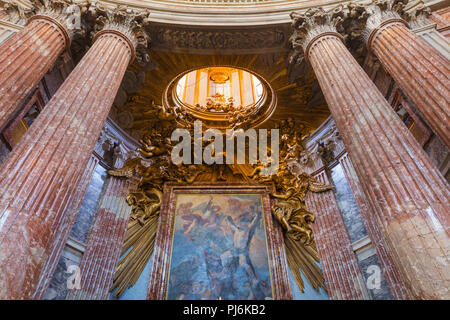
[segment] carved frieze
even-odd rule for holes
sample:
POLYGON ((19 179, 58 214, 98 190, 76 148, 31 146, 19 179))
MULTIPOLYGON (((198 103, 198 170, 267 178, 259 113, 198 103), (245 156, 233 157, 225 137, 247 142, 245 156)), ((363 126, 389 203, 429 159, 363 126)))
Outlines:
POLYGON ((209 51, 222 51, 227 50, 250 51, 265 49, 275 49, 286 48, 287 32, 284 28, 259 29, 246 31, 242 29, 236 30, 221 30, 207 29, 209 30, 190 29, 167 26, 153 26, 147 30, 154 42, 153 48, 162 50, 167 49, 178 51, 182 51, 190 49, 209 51))

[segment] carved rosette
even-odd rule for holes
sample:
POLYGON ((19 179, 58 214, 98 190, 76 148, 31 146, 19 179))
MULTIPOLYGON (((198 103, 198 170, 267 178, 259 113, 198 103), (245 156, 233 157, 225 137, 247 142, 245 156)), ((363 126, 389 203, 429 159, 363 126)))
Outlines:
POLYGON ((332 34, 338 36, 344 40, 338 31, 342 31, 342 23, 345 16, 342 5, 336 8, 336 9, 329 13, 325 12, 322 8, 312 8, 303 13, 292 12, 291 17, 293 21, 292 26, 294 30, 290 40, 294 52, 290 57, 290 63, 297 64, 301 63, 305 57, 307 58, 309 48, 310 48, 314 41, 323 36, 332 34))
POLYGON ((25 25, 27 21, 33 14, 32 10, 22 7, 16 3, 11 1, 0 0, 0 9, 4 14, 4 18, 2 17, 3 19, 7 20, 12 23, 20 25, 25 25))
POLYGON ((393 23, 402 23, 407 25, 406 21, 402 17, 404 10, 405 5, 408 3, 408 0, 375 0, 372 4, 366 7, 366 12, 369 14, 366 25, 362 33, 362 36, 366 44, 368 49, 370 50, 371 44, 377 33, 382 27, 388 24, 393 23))
POLYGON ((144 65, 150 61, 150 57, 148 51, 150 39, 145 31, 145 27, 150 23, 148 17, 150 13, 148 10, 136 10, 130 9, 125 6, 118 6, 111 9, 105 7, 98 3, 92 3, 89 9, 90 16, 95 19, 94 32, 95 33, 94 40, 106 32, 112 32, 121 35, 128 43, 133 53, 133 60, 135 57, 139 64, 144 65))

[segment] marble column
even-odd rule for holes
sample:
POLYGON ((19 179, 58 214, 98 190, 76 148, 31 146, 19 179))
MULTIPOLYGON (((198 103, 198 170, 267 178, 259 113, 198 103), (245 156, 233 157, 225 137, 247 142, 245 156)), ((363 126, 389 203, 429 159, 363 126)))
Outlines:
POLYGON ((374 221, 374 216, 370 214, 370 207, 361 189, 359 180, 354 170, 349 157, 348 154, 345 154, 340 157, 339 162, 342 166, 346 179, 347 180, 351 191, 365 224, 369 236, 374 246, 386 280, 393 295, 396 300, 405 300, 409 299, 408 292, 406 291, 406 287, 402 280, 390 254, 387 250, 384 240, 376 221, 374 221))
POLYGON ((31 299, 39 300, 43 299, 57 266, 59 260, 63 251, 80 208, 89 186, 96 167, 99 161, 96 156, 92 155, 87 166, 86 167, 75 192, 69 208, 68 207, 64 222, 62 220, 59 226, 53 228, 54 240, 48 258, 44 266, 34 293, 31 299))
POLYGON ((51 231, 66 217, 71 198, 75 192, 95 145, 128 65, 133 60, 137 43, 136 32, 144 33, 130 12, 125 22, 123 12, 112 12, 102 19, 103 29, 96 34, 93 45, 55 94, 16 147, 0 167, 0 299, 28 299, 33 293, 54 242, 51 231))
POLYGON ((137 184, 123 178, 109 176, 99 207, 95 220, 87 241, 86 248, 80 263, 80 271, 81 279, 80 283, 81 289, 71 290, 67 297, 68 300, 107 300, 110 294, 109 290, 112 285, 114 276, 119 260, 131 210, 131 208, 126 202, 126 198, 131 189, 135 189, 137 184))
POLYGON ((63 51, 70 47, 70 35, 68 27, 66 11, 68 6, 68 2, 60 1, 59 3, 64 5, 57 5, 51 2, 39 10, 37 14, 28 19, 28 23, 23 29, 6 39, 0 46, 0 129, 4 126, 30 92, 35 88, 37 84, 45 74, 54 64, 63 51))
POLYGON ((385 240, 386 246, 406 286, 410 297, 418 299, 449 299, 450 277, 448 270, 449 239, 448 235, 449 217, 449 186, 417 142, 367 75, 344 45, 341 35, 336 32, 336 26, 341 20, 339 11, 327 13, 320 9, 313 9, 304 14, 292 14, 294 22, 293 46, 298 53, 296 63, 303 52, 312 66, 337 127, 354 165, 365 194, 372 207, 371 214, 385 240))
MULTIPOLYGON (((312 226, 323 272, 326 282, 329 298, 335 300, 349 300, 370 299, 364 283, 364 278, 361 273, 356 256, 353 251, 349 236, 346 228, 333 191, 326 192, 318 193, 307 193, 306 203, 308 210, 315 213, 316 219, 312 226)), ((326 184, 331 184, 324 170, 315 176, 319 182, 326 184)))
MULTIPOLYGON (((370 14, 363 35, 366 41, 367 47, 380 61, 385 69, 419 110, 431 128, 450 149, 450 61, 432 46, 409 29, 406 23, 394 9, 399 10, 396 6, 392 7, 394 0, 388 0, 384 6, 372 5, 367 10, 370 14)), ((416 13, 411 20, 412 24, 420 15, 416 13)))

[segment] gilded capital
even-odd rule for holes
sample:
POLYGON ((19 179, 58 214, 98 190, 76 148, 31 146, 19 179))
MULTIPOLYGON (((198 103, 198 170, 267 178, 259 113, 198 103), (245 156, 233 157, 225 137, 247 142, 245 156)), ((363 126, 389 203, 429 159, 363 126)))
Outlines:
POLYGON ((368 14, 367 22, 365 28, 362 33, 362 36, 368 48, 370 48, 370 44, 375 34, 379 29, 388 24, 398 22, 406 24, 402 17, 405 7, 409 0, 375 0, 371 4, 367 6, 366 11, 368 14))
POLYGON ((148 48, 150 43, 150 39, 145 30, 145 28, 149 23, 148 15, 151 13, 147 10, 137 10, 128 8, 125 6, 119 6, 112 8, 108 8, 96 2, 97 3, 92 3, 89 9, 89 15, 94 20, 94 39, 108 31, 119 33, 129 44, 133 52, 133 58, 137 59, 138 63, 145 64, 151 59, 148 53, 148 48))
POLYGON ((341 5, 330 12, 327 12, 321 8, 312 8, 303 13, 292 12, 291 15, 293 31, 290 41, 294 52, 290 57, 290 63, 301 63, 304 57, 307 57, 309 48, 314 41, 323 35, 330 34, 335 34, 341 37, 338 32, 341 28, 344 15, 341 5))

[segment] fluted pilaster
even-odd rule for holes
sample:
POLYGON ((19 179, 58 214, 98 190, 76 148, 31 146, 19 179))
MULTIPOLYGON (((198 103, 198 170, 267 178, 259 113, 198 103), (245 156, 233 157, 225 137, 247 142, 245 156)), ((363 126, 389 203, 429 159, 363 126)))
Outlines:
POLYGON ((81 288, 70 292, 67 298, 69 300, 98 300, 107 299, 110 293, 109 290, 113 282, 114 274, 121 254, 123 242, 128 224, 129 216, 131 212, 131 208, 126 202, 126 195, 136 187, 136 184, 122 178, 110 176, 108 180, 104 194, 100 203, 93 227, 90 232, 86 246, 86 250, 80 264, 81 280, 80 284, 81 288))
MULTIPOLYGON (((449 188, 447 183, 431 162, 420 146, 364 71, 346 48, 339 35, 327 33, 309 43, 307 55, 316 75, 330 110, 352 160, 366 196, 371 205, 377 226, 384 238, 389 252, 412 298, 434 298, 449 299, 450 277, 448 273, 448 260, 449 244, 448 237, 449 215, 449 188)), ((294 20, 294 25, 313 23, 310 18, 303 16, 294 20)), ((305 38, 297 37, 294 41, 300 42, 305 38)))
POLYGON ((128 65, 133 58, 135 39, 131 39, 117 30, 110 30, 106 27, 98 33, 92 46, 50 101, 19 143, 0 168, 0 252, 0 299, 29 298, 33 293, 44 265, 48 258, 55 239, 51 237, 53 228, 66 217, 68 207, 100 133, 128 65))
MULTIPOLYGON (((308 193, 306 200, 307 209, 316 214, 316 219, 312 226, 324 276, 326 281, 329 297, 334 300, 352 300, 369 299, 368 293, 364 284, 364 279, 359 268, 357 259, 353 251, 347 231, 333 191, 318 193, 308 193)), ((320 182, 326 184, 331 184, 324 170, 315 177, 320 182)))
MULTIPOLYGON (((379 59, 383 66, 422 114, 432 129, 450 149, 450 61, 437 50, 409 29, 406 22, 398 14, 402 7, 398 2, 395 7, 396 0, 388 0, 379 5, 375 5, 368 8, 370 14, 365 31, 367 48, 379 59)), ((417 19, 424 19, 424 14, 416 10, 408 16, 411 23, 417 23, 417 19)))

